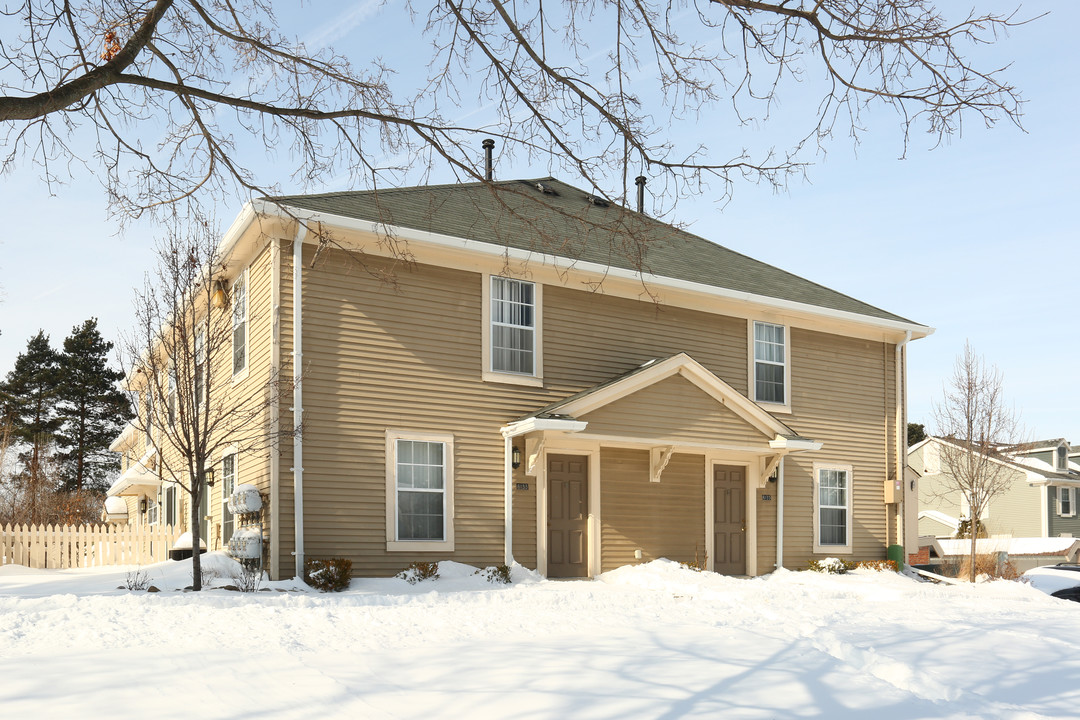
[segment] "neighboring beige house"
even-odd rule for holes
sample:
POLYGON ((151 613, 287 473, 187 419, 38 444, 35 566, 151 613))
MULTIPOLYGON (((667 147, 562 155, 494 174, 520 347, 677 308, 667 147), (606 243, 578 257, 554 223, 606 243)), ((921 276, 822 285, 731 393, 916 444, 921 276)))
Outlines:
MULTIPOLYGON (((1027 444, 1013 448, 1007 460, 994 462, 1003 467, 1010 477, 1008 490, 991 500, 981 519, 990 536, 1023 538, 1080 537, 1080 516, 1077 512, 1077 501, 1080 497, 1080 466, 1068 459, 1071 451, 1067 442, 1061 439, 1027 444)), ((970 509, 965 498, 948 482, 949 470, 941 449, 949 441, 932 436, 911 447, 908 454, 910 467, 920 475, 918 526, 920 536, 953 537, 959 519, 969 515, 970 509)))
MULTIPOLYGON (((222 488, 240 482, 256 484, 265 496, 266 560, 273 577, 293 576, 306 558, 348 557, 359 575, 390 575, 414 561, 449 559, 481 566, 516 561, 552 577, 589 577, 624 564, 664 557, 701 562, 722 573, 759 576, 779 566, 802 568, 814 557, 883 558, 891 544, 917 548, 915 484, 904 481, 906 343, 933 330, 560 183, 548 178, 275 198, 248 204, 221 241, 230 292, 241 276, 247 297, 243 336, 248 364, 233 386, 255 387, 279 376, 299 379, 292 394, 266 410, 284 429, 301 425, 302 433, 271 451, 220 457, 216 483, 204 514, 211 549, 229 539, 222 488), (631 236, 645 241, 639 261, 627 260, 631 236)), ((152 453, 139 438, 122 436, 113 447, 126 455, 124 474, 111 493, 132 498, 129 521, 147 521, 138 500, 183 519, 182 498, 171 499, 154 482, 152 453)))

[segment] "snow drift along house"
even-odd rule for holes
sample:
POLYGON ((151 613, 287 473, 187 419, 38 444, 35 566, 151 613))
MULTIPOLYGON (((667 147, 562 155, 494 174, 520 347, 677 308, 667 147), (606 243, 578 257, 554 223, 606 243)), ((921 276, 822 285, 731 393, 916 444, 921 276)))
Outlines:
MULTIPOLYGON (((359 575, 387 575, 417 560, 451 559, 480 566, 514 560, 554 577, 592 576, 620 565, 661 557, 703 562, 720 573, 758 575, 781 565, 800 569, 812 557, 884 558, 889 545, 917 546, 917 499, 901 477, 905 459, 904 345, 933 330, 547 178, 275 198, 248 204, 222 240, 230 289, 242 286, 247 295, 243 334, 247 360, 235 383, 266 383, 277 374, 302 376, 294 395, 269 409, 287 429, 302 419, 303 434, 268 453, 223 456, 204 514, 209 547, 221 547, 233 530, 221 488, 240 482, 258 485, 266 500, 266 554, 272 577, 292 576, 306 557, 348 557, 359 575), (390 258, 389 243, 407 243, 411 264, 390 258), (646 241, 639 262, 626 259, 631 236, 646 241)), ((147 502, 129 504, 131 521, 185 519, 181 498, 138 462, 147 451, 144 439, 121 436, 114 447, 127 453, 126 472, 110 493, 147 502)))

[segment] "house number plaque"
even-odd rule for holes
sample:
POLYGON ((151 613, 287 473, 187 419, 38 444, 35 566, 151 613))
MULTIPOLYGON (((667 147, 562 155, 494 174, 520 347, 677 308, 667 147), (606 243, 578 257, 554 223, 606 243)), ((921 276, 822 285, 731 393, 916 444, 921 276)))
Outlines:
POLYGON ((761 497, 763 501, 771 501, 773 497, 769 494, 763 494, 761 497))
POLYGON ((516 489, 519 490, 523 490, 525 491, 529 490, 529 483, 516 483, 516 489))

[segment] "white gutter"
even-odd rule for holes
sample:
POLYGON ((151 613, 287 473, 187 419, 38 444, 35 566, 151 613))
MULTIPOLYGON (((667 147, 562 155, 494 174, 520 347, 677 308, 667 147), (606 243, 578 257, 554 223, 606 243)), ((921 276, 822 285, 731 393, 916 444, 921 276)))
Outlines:
MULTIPOLYGON (((892 320, 740 291, 585 261, 577 261, 540 252, 519 249, 400 226, 389 226, 383 223, 288 206, 288 213, 305 221, 325 223, 345 229, 376 234, 388 234, 411 241, 468 251, 500 258, 527 261, 538 259, 555 265, 558 259, 566 261, 576 270, 681 290, 750 303, 776 309, 801 312, 817 316, 849 321, 895 332, 909 332, 918 337, 924 337, 933 333, 934 329, 917 323, 892 320)), ((271 202, 257 200, 252 202, 259 213, 282 215, 282 207, 271 202)))
POLYGON ((504 565, 512 565, 514 561, 512 536, 513 528, 512 493, 513 474, 512 461, 512 439, 507 434, 504 438, 504 508, 505 516, 504 539, 504 565))
POLYGON ((784 522, 784 489, 783 485, 784 477, 784 456, 781 456, 777 469, 777 526, 776 549, 776 569, 783 568, 783 546, 784 536, 783 532, 784 522))
POLYGON ((303 415, 302 386, 302 260, 303 239, 307 232, 306 224, 300 222, 293 245, 293 364, 293 466, 294 498, 295 576, 302 579, 304 570, 303 465, 303 441, 302 437, 303 415))
MULTIPOLYGON (((270 246, 273 253, 271 279, 271 298, 272 310, 270 376, 274 383, 280 383, 281 320, 281 263, 282 243, 275 239, 270 246)), ((270 455, 270 488, 271 506, 273 510, 270 514, 270 579, 277 579, 281 569, 280 547, 281 521, 280 462, 281 456, 280 449, 274 448, 270 455)), ((270 411, 272 433, 280 432, 280 392, 272 392, 270 411)))
MULTIPOLYGON (((895 393, 897 406, 896 411, 896 481, 901 482, 901 502, 897 513, 901 519, 901 532, 897 534, 896 540, 898 544, 904 547, 905 557, 907 556, 907 537, 909 533, 909 524, 907 515, 909 490, 905 470, 907 463, 906 400, 906 379, 904 349, 912 338, 912 332, 908 329, 903 340, 896 345, 895 372, 896 378, 895 393)), ((889 534, 886 528, 886 542, 889 534)))

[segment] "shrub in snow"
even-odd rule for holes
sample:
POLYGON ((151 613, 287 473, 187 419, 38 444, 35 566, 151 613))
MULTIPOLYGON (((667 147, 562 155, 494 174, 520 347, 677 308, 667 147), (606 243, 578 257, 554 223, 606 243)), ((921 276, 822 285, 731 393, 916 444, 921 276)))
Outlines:
POLYGON ((697 551, 695 549, 695 558, 691 561, 680 563, 685 568, 700 572, 704 572, 707 567, 707 553, 705 553, 699 562, 697 551))
POLYGON ((405 580, 411 584, 430 579, 439 579, 439 566, 438 562, 422 562, 418 561, 412 563, 405 569, 397 574, 396 577, 405 580))
MULTIPOLYGON (((972 531, 972 522, 970 518, 962 517, 959 521, 954 537, 958 539, 970 538, 972 531)), ((976 520, 974 529, 977 538, 984 538, 989 536, 981 520, 976 520)))
POLYGON ((886 571, 899 572, 896 560, 869 560, 858 562, 856 566, 859 569, 867 569, 882 572, 886 571))
POLYGON ((497 565, 477 570, 475 574, 481 575, 490 582, 494 584, 511 584, 512 580, 511 575, 511 567, 505 564, 497 565))
POLYGON ((255 592, 259 589, 263 576, 259 559, 246 559, 237 561, 237 565, 232 575, 233 582, 237 589, 242 592, 255 592))
POLYGON ((309 559, 305 561, 305 568, 304 579, 307 584, 323 592, 335 592, 347 589, 350 583, 350 579, 352 564, 350 560, 342 558, 324 559, 309 559))
POLYGON ((147 589, 150 577, 147 572, 140 568, 127 573, 125 585, 126 589, 134 591, 139 591, 147 589))
POLYGON ((832 557, 819 560, 810 560, 807 569, 812 571, 830 574, 846 574, 847 572, 856 568, 856 563, 832 557))

